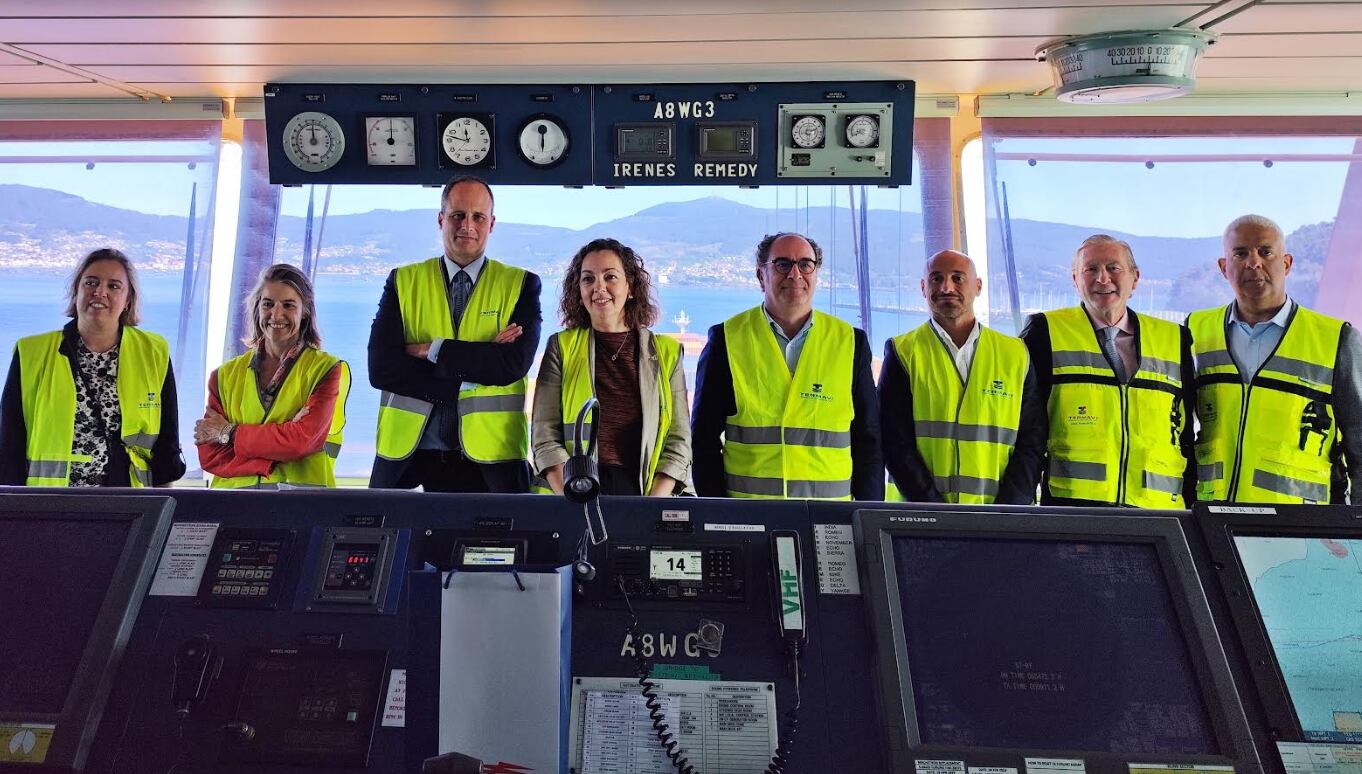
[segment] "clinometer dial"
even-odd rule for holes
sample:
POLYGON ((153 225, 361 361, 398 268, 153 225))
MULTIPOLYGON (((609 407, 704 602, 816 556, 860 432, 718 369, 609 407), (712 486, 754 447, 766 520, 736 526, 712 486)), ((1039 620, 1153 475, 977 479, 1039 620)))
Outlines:
POLYGON ((804 115, 794 117, 791 130, 792 140, 795 146, 804 149, 822 148, 824 144, 826 131, 824 116, 816 115, 804 115))
POLYGON ((365 118, 367 161, 369 166, 416 166, 417 160, 415 118, 410 116, 372 116, 365 118))

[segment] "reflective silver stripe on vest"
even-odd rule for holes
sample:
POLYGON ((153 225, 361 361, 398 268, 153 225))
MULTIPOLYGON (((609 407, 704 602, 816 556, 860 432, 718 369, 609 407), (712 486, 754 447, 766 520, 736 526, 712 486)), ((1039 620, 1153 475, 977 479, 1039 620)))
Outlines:
POLYGON ((389 408, 411 412, 426 416, 430 414, 433 407, 432 403, 383 390, 381 394, 380 407, 389 408))
POLYGON ((1051 476, 1073 479, 1105 481, 1107 477, 1106 464, 1071 460, 1067 460, 1051 456, 1049 467, 1049 472, 1051 476))
POLYGON ((766 478, 743 476, 730 473, 726 474, 728 491, 736 493, 775 497, 783 497, 785 493, 783 480, 778 478, 766 478))
POLYGON ((940 476, 934 477, 934 483, 938 491, 944 495, 951 492, 991 497, 996 497, 1000 484, 994 480, 961 475, 957 475, 949 477, 940 476))
POLYGON ((746 427, 731 424, 726 426, 725 435, 726 441, 749 444, 786 444, 796 446, 830 448, 838 449, 851 447, 851 435, 849 431, 832 431, 807 428, 783 428, 776 426, 746 427))
POLYGON ((1199 480, 1204 481, 1212 481, 1224 478, 1224 462, 1217 462, 1210 464, 1199 464, 1197 467, 1197 475, 1199 480))
POLYGON ((327 456, 333 459, 337 458, 341 448, 341 443, 327 442, 324 445, 323 449, 327 456))
POLYGON ((1182 479, 1178 477, 1152 473, 1148 471, 1143 471, 1143 486, 1147 489, 1166 493, 1176 495, 1180 493, 1182 489, 1182 479))
POLYGON ((1253 477, 1253 486, 1285 495, 1315 502, 1327 502, 1329 495, 1329 490, 1327 485, 1287 477, 1261 470, 1255 470, 1253 477))
POLYGON ((1014 444, 1017 437, 1017 430, 998 426, 959 424, 947 421, 925 420, 914 422, 914 432, 918 437, 952 440, 985 442, 1006 445, 1014 444))
MULTIPOLYGON (((572 442, 576 433, 576 422, 569 422, 564 424, 562 429, 563 433, 563 438, 565 442, 572 442)), ((593 426, 591 422, 583 422, 583 433, 585 438, 590 438, 591 431, 593 426)))
POLYGON ((512 412, 523 413, 524 407, 524 395, 510 395, 472 396, 459 398, 458 405, 461 414, 488 412, 512 412))
POLYGON ((1196 366, 1198 370, 1226 366, 1234 366, 1235 364, 1229 351, 1225 349, 1219 349, 1203 352, 1195 355, 1196 366))
POLYGON ((782 442, 781 428, 777 426, 748 427, 729 424, 725 430, 725 441, 730 442, 752 444, 778 444, 782 442))
POLYGON ((1323 366, 1292 358, 1277 355, 1270 358, 1263 364, 1262 371, 1272 371, 1286 374, 1319 384, 1332 384, 1333 378, 1333 371, 1331 367, 1323 366))
POLYGON ((140 433, 137 433, 123 436, 122 440, 127 445, 149 450, 153 447, 158 437, 158 434, 140 433))
POLYGON ((132 472, 136 477, 137 481, 144 487, 152 487, 152 479, 150 470, 144 470, 133 467, 132 472))
POLYGON ((851 496, 851 485, 850 480, 836 481, 789 480, 787 492, 791 498, 831 499, 851 496))
POLYGON ((28 465, 28 478, 44 478, 65 479, 69 478, 70 461, 42 460, 29 460, 28 465))
POLYGON ((1179 363, 1147 356, 1142 356, 1139 363, 1139 371, 1156 373, 1176 381, 1181 381, 1181 367, 1179 363))
POLYGON ((851 444, 851 435, 849 431, 835 431, 806 428, 784 428, 784 442, 788 445, 840 449, 849 448, 851 444))
POLYGON ((1110 366, 1105 356, 1098 352, 1078 351, 1053 351, 1052 356, 1052 368, 1073 367, 1088 367, 1106 370, 1110 370, 1110 366))

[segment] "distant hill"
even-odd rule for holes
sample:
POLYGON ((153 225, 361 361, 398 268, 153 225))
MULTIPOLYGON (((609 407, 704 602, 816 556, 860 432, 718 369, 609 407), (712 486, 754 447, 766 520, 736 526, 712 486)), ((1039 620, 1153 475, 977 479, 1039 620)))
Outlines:
MULTIPOLYGON (((491 255, 550 277, 560 275, 572 253, 592 238, 613 236, 640 251, 652 272, 671 284, 728 287, 753 284, 753 249, 763 235, 786 229, 806 233, 823 245, 829 281, 846 284, 856 281, 850 210, 818 206, 777 210, 758 208, 714 196, 648 207, 631 216, 574 229, 499 221, 490 242, 491 255)), ((100 204, 57 191, 20 185, 0 185, 0 267, 67 271, 86 251, 105 244, 123 248, 147 271, 178 271, 183 265, 188 218, 151 215, 100 204)), ((322 244, 321 272, 381 275, 398 265, 436 254, 441 247, 435 209, 411 211, 378 210, 314 220, 314 244, 322 244)), ((1157 307, 1187 310, 1225 302, 1230 293, 1214 262, 1220 251, 1218 235, 1195 238, 1149 237, 1110 231, 1111 235, 1131 243, 1142 271, 1142 290, 1150 293, 1157 307)), ((1073 248, 1098 229, 1089 226, 1016 219, 1011 225, 1020 292, 1067 289, 1073 248)), ((921 214, 870 209, 868 229, 872 288, 886 289, 916 284, 926 255, 921 214)), ((1307 304, 1314 299, 1332 224, 1322 223, 1301 228, 1286 237, 1296 260, 1290 287, 1294 296, 1307 304)), ((282 215, 278 220, 275 260, 300 261, 305 240, 306 218, 282 215)), ((995 234, 991 248, 995 292, 1004 280, 1001 244, 995 234)), ((196 250, 203 249, 207 234, 201 221, 195 231, 196 250)))

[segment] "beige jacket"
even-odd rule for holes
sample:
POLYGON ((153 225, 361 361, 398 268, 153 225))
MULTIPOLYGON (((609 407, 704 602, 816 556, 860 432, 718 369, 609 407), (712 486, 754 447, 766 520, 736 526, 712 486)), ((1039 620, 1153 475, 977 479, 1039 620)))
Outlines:
MULTIPOLYGON (((562 410, 562 354, 556 332, 548 340, 535 385, 531 427, 531 440, 534 468, 540 475, 546 469, 566 462, 569 456, 565 443, 562 410)), ((671 477, 684 484, 689 478, 691 463, 689 404, 683 361, 679 360, 669 379, 672 402, 672 424, 666 434, 657 472, 671 477)), ((658 389, 659 360, 652 332, 645 328, 639 331, 640 356, 638 364, 642 413, 642 444, 639 475, 641 492, 648 495, 650 482, 644 480, 658 430, 661 399, 658 389)), ((589 340, 588 351, 594 382, 595 341, 594 336, 589 340)), ((609 399, 607 395, 601 399, 601 412, 610 411, 609 399)))

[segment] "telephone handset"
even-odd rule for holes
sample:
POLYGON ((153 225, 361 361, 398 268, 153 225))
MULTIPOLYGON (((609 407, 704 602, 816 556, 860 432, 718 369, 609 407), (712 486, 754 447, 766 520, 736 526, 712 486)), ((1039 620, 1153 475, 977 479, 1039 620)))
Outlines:
POLYGON ((208 635, 200 634, 187 639, 177 649, 174 656, 172 691, 172 701, 178 713, 182 716, 187 715, 194 706, 201 704, 221 668, 222 660, 208 635))

